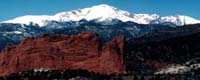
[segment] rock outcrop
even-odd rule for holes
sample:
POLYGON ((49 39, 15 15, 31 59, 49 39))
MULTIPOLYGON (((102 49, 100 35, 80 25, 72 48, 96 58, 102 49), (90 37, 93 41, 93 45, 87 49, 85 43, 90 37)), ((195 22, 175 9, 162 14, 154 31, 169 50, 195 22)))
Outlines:
POLYGON ((90 71, 92 71, 103 74, 116 74, 125 73, 126 71, 123 59, 124 46, 124 42, 125 40, 124 36, 119 36, 114 39, 111 41, 104 44, 102 44, 99 40, 99 39, 98 35, 88 32, 84 32, 77 35, 44 35, 43 37, 39 38, 27 38, 20 43, 19 45, 7 47, 0 54, 0 76, 3 76, 8 75, 12 73, 16 73, 28 70, 38 69, 45 68, 43 69, 54 70, 67 70, 67 69, 71 70, 82 69, 90 71))

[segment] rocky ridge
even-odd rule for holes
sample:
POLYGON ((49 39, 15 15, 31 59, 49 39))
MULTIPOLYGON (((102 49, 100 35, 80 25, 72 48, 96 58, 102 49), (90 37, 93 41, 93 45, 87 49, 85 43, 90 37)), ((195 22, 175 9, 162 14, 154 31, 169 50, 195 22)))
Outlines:
POLYGON ((8 75, 12 73, 16 73, 28 70, 41 69, 41 68, 49 70, 64 70, 68 69, 70 70, 81 69, 103 74, 115 74, 126 73, 125 65, 124 64, 123 59, 124 45, 125 37, 123 36, 119 36, 115 38, 111 41, 104 44, 101 43, 99 38, 98 35, 88 32, 84 32, 76 35, 44 35, 43 37, 37 38, 27 38, 22 41, 19 45, 7 47, 0 54, 0 76, 8 75))

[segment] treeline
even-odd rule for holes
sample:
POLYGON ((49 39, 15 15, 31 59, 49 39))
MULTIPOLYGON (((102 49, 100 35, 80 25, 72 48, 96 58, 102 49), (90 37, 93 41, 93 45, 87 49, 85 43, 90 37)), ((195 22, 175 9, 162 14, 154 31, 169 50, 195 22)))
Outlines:
POLYGON ((11 74, 8 76, 0 77, 0 80, 56 80, 54 79, 59 80, 68 80, 73 78, 77 78, 77 80, 81 79, 82 80, 82 79, 87 80, 122 80, 122 76, 120 75, 114 75, 116 74, 109 75, 105 75, 93 72, 90 72, 86 70, 63 70, 65 71, 57 70, 41 71, 37 70, 39 71, 30 70, 28 71, 27 71, 16 73, 11 74))
POLYGON ((29 70, 29 71, 20 72, 18 73, 14 73, 8 76, 0 77, 0 80, 200 80, 200 75, 193 75, 197 72, 199 72, 199 70, 198 70, 192 74, 180 74, 174 75, 170 74, 156 75, 141 75, 131 74, 115 75, 116 74, 109 75, 105 75, 93 72, 90 72, 86 70, 66 70, 62 71, 58 70, 40 71, 29 70))

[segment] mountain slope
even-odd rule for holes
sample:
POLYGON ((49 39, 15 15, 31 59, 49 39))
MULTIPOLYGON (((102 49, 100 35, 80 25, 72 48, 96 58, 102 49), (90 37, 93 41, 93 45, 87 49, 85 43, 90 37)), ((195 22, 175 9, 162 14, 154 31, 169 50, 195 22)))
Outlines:
POLYGON ((91 20, 95 20, 98 22, 102 22, 116 20, 120 20, 124 22, 130 21, 133 22, 140 24, 156 24, 171 23, 179 26, 187 24, 193 24, 200 23, 200 21, 187 16, 180 15, 174 16, 168 16, 162 17, 156 14, 148 15, 150 14, 132 14, 126 11, 121 10, 111 6, 104 4, 100 4, 102 5, 93 6, 89 8, 79 9, 80 10, 75 10, 64 12, 59 13, 52 16, 44 15, 39 15, 37 16, 33 15, 29 15, 16 18, 11 20, 1 22, 4 23, 14 23, 27 24, 27 25, 31 23, 31 22, 40 26, 44 26, 49 22, 53 21, 64 22, 75 21, 79 21, 83 19, 90 21, 91 20))
POLYGON ((165 74, 170 73, 177 74, 188 73, 190 74, 192 69, 194 70, 200 69, 199 63, 200 49, 200 41, 199 43, 200 37, 200 25, 198 24, 196 25, 190 25, 178 28, 167 30, 163 30, 156 32, 150 33, 140 38, 128 41, 126 49, 126 55, 125 53, 126 58, 124 58, 127 66, 127 69, 133 71, 144 74, 151 73, 155 73, 153 72, 157 71, 156 74, 165 74))
MULTIPOLYGON (((41 36, 45 34, 77 34, 83 32, 91 32, 96 33, 100 35, 101 41, 105 42, 110 40, 116 36, 121 35, 123 35, 127 37, 127 39, 136 38, 148 33, 151 32, 158 30, 163 30, 172 28, 172 27, 164 25, 146 25, 138 24, 131 22, 127 22, 115 21, 116 23, 112 25, 107 25, 99 23, 94 22, 96 21, 92 21, 80 20, 82 21, 68 22, 62 22, 52 21, 45 26, 43 27, 39 27, 39 25, 33 25, 35 24, 27 25, 14 24, 8 23, 4 23, 0 24, 0 35, 4 35, 4 37, 8 38, 17 43, 18 43, 22 40, 27 37, 37 37, 41 36)), ((3 44, 11 43, 9 41, 9 40, 8 41, 3 44)), ((5 45, 1 47, 0 50, 5 47, 5 45)), ((0 40, 2 39, 4 38, 0 38, 0 40)))

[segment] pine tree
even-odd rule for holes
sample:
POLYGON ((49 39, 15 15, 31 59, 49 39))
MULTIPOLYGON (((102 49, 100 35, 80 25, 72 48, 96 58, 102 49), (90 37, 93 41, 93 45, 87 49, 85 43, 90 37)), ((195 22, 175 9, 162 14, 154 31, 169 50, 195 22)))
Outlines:
POLYGON ((133 79, 134 80, 139 80, 136 74, 133 79))
POLYGON ((141 76, 140 80, 145 80, 144 76, 141 76))

